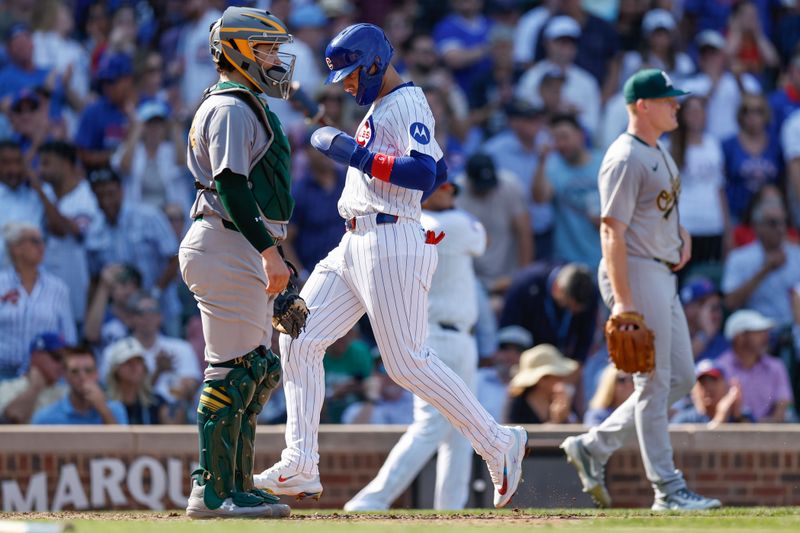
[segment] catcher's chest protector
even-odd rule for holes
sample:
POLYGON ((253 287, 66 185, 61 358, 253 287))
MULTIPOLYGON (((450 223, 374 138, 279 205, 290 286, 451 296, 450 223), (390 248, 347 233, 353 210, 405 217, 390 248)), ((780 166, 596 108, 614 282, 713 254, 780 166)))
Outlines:
POLYGON ((245 86, 234 82, 222 82, 207 92, 205 97, 217 94, 226 94, 238 98, 249 106, 265 129, 269 140, 267 145, 250 170, 248 180, 253 194, 264 218, 270 221, 284 224, 288 223, 294 208, 294 200, 291 195, 291 152, 290 145, 277 116, 271 111, 263 100, 245 86))

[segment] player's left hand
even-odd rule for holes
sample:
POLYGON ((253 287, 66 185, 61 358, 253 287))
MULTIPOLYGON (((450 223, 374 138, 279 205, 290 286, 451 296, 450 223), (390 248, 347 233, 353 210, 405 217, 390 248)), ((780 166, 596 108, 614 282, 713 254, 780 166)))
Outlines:
POLYGON ((370 160, 371 153, 365 148, 357 144, 355 139, 334 127, 326 126, 314 131, 311 137, 311 143, 313 147, 328 157, 338 162, 358 169, 363 173, 370 160))
POLYGON ((686 229, 681 225, 679 231, 682 242, 681 250, 680 261, 672 270, 676 272, 680 270, 688 263, 691 258, 691 237, 686 229))

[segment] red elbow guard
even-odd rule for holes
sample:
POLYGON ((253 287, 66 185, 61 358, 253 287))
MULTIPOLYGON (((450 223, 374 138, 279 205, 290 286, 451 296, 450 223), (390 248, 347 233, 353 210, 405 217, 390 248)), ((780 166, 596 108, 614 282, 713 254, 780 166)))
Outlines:
POLYGON ((385 182, 390 182, 390 178, 393 166, 395 161, 395 157, 380 153, 376 153, 373 159, 371 169, 371 175, 375 178, 385 182))

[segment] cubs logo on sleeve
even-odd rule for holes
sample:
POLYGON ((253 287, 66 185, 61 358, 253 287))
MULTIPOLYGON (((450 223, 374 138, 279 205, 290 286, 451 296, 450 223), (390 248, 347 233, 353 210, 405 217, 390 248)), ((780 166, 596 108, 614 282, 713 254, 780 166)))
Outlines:
POLYGON ((424 124, 420 122, 413 122, 410 127, 410 134, 413 139, 417 142, 422 145, 426 145, 430 143, 431 137, 429 128, 424 124))
POLYGON ((374 125, 372 115, 370 115, 359 128, 356 134, 355 140, 361 147, 369 148, 375 136, 374 125))

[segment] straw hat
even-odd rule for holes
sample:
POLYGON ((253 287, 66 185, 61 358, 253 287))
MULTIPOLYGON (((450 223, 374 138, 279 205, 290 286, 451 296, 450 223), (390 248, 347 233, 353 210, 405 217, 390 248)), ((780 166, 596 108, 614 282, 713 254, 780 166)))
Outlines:
POLYGON ((510 388, 523 389, 536 385, 545 375, 566 376, 574 372, 579 366, 577 362, 566 357, 555 347, 549 344, 541 344, 525 351, 521 354, 519 368, 509 384, 510 388))

